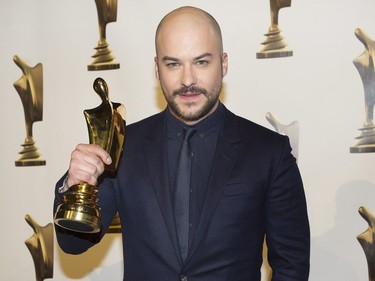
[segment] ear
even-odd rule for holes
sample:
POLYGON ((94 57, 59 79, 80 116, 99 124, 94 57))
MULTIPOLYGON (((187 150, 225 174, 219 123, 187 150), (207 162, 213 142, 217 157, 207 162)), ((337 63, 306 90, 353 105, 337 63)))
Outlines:
POLYGON ((159 72, 158 65, 157 57, 156 55, 154 59, 155 65, 154 64, 155 70, 155 75, 158 80, 160 80, 159 76, 159 72))
POLYGON ((228 66, 228 56, 226 52, 224 52, 222 56, 222 77, 223 77, 227 74, 228 66))

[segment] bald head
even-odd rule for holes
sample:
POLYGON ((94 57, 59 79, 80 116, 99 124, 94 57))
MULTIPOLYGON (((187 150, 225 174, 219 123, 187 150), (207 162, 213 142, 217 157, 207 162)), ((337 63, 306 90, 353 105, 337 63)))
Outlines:
POLYGON ((223 51, 223 47, 221 31, 220 27, 214 17, 208 13, 201 9, 195 7, 185 6, 176 9, 167 14, 160 22, 157 28, 155 38, 155 44, 156 52, 158 53, 159 44, 163 37, 170 34, 174 31, 181 32, 188 32, 194 34, 197 30, 210 33, 210 38, 216 41, 220 53, 224 52, 223 51))

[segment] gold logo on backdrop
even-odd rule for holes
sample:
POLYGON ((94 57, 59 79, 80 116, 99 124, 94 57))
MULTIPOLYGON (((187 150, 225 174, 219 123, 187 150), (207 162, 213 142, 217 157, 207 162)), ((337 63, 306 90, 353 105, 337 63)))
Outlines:
POLYGON ((40 226, 28 213, 25 217, 26 222, 33 228, 34 234, 29 238, 25 242, 25 243, 31 254, 34 262, 35 271, 36 275, 36 281, 41 281, 48 278, 53 278, 53 266, 54 248, 53 225, 54 224, 50 223, 43 227, 40 226))
POLYGON ((291 0, 270 0, 271 22, 268 32, 264 35, 268 38, 261 44, 264 45, 262 50, 256 54, 258 59, 267 58, 285 57, 292 56, 293 52, 287 48, 287 44, 283 37, 280 33, 281 33, 281 29, 279 28, 278 19, 279 10, 282 8, 291 6, 291 0))
POLYGON ((40 159, 40 154, 33 138, 33 123, 37 121, 42 121, 43 117, 43 68, 41 63, 39 63, 33 67, 29 67, 23 59, 16 55, 12 58, 18 67, 22 70, 23 74, 21 78, 20 78, 13 84, 21 99, 23 106, 25 119, 26 137, 24 143, 22 145, 23 149, 18 153, 22 156, 15 162, 15 166, 32 166, 45 165, 47 161, 40 159))
POLYGON ((106 38, 106 25, 111 22, 115 22, 117 19, 117 0, 95 0, 96 5, 97 9, 99 26, 99 35, 100 37, 97 45, 95 48, 96 52, 92 57, 93 61, 88 67, 88 71, 97 70, 105 70, 116 69, 120 68, 120 64, 115 62, 114 63, 115 56, 113 56, 106 38))

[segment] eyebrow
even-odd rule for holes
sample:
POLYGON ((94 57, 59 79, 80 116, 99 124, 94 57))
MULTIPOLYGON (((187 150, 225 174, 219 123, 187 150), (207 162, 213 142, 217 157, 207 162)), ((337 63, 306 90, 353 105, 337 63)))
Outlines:
MULTIPOLYGON (((213 55, 213 54, 206 52, 208 53, 205 53, 194 58, 195 61, 199 60, 206 57, 212 57, 213 55)), ((168 56, 164 56, 162 59, 162 61, 179 61, 179 59, 172 57, 168 56)))
POLYGON ((195 60, 199 60, 206 57, 213 57, 213 54, 211 53, 207 53, 209 52, 205 53, 195 58, 195 60))

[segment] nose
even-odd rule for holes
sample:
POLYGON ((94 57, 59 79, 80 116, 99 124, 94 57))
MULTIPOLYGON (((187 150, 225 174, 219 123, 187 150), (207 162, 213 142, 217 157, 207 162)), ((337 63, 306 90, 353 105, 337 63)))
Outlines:
POLYGON ((186 86, 184 87, 189 87, 196 84, 196 74, 194 68, 193 70, 193 66, 185 66, 182 68, 181 77, 181 85, 186 86))

